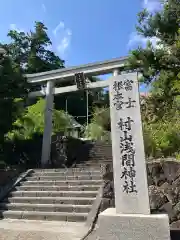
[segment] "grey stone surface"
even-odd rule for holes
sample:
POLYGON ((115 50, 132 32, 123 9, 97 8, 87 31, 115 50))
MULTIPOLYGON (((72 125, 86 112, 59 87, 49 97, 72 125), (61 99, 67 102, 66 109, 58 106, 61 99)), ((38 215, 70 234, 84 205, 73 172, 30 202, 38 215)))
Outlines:
POLYGON ((84 169, 80 171, 76 169, 64 169, 64 173, 61 168, 61 170, 50 169, 46 170, 34 170, 31 174, 18 184, 0 204, 0 214, 1 218, 10 219, 44 220, 49 221, 85 222, 92 209, 92 206, 95 200, 100 187, 103 182, 100 166, 99 171, 97 170, 93 173, 93 171, 89 169, 84 169), (59 177, 65 178, 69 176, 73 178, 64 181, 59 179, 59 177), (94 173, 98 178, 100 180, 91 180, 94 173), (77 177, 81 176, 85 177, 82 181, 77 177), (49 178, 51 180, 44 180, 40 177, 49 178), (80 176, 77 174, 81 172, 80 176))
POLYGON ((29 185, 31 186, 21 186, 16 187, 16 190, 25 191, 69 191, 67 190, 74 191, 98 191, 100 186, 98 185, 81 185, 73 186, 69 185, 63 186, 40 186, 42 185, 37 186, 33 186, 29 185))
POLYGON ((57 180, 61 181, 60 180, 68 181, 66 180, 101 180, 101 176, 99 174, 97 175, 79 175, 75 176, 71 175, 72 176, 67 175, 53 176, 39 176, 35 177, 37 176, 32 176, 25 178, 28 180, 32 180, 36 181, 41 180, 55 180, 53 181, 57 180))
POLYGON ((168 216, 163 214, 159 215, 153 215, 131 214, 117 214, 115 209, 110 208, 105 211, 99 215, 98 224, 97 228, 92 236, 89 236, 88 240, 98 239, 101 240, 163 240, 170 240, 170 231, 169 227, 168 216))
POLYGON ((71 185, 69 186, 80 185, 86 185, 90 184, 95 185, 99 185, 103 183, 103 181, 101 180, 75 180, 61 181, 63 180, 57 181, 59 180, 53 181, 51 180, 47 181, 43 181, 39 180, 41 181, 36 182, 38 181, 28 181, 24 182, 23 186, 35 185, 37 186, 41 185, 42 187, 42 185, 49 186, 64 186, 71 185))
POLYGON ((46 97, 45 104, 44 121, 44 126, 43 139, 42 146, 41 165, 43 166, 47 166, 49 162, 51 151, 51 144, 52 126, 52 121, 53 103, 54 97, 53 93, 54 89, 54 83, 51 81, 47 81, 46 84, 46 88, 45 93, 46 97))
POLYGON ((98 216, 98 215, 100 208, 103 195, 103 187, 104 186, 100 187, 98 193, 94 202, 91 208, 91 210, 88 215, 86 223, 86 225, 89 229, 92 228, 94 223, 95 223, 96 219, 98 216))
MULTIPOLYGON (((147 181, 147 177, 145 159, 143 139, 142 134, 142 129, 140 109, 139 96, 137 73, 129 73, 127 74, 119 75, 111 78, 110 85, 110 97, 111 123, 112 145, 113 158, 114 178, 116 209, 118 213, 137 213, 148 214, 150 213, 148 192, 147 181), (127 193, 124 189, 123 185, 126 185, 124 178, 122 178, 124 172, 128 174, 127 169, 131 169, 131 173, 129 174, 134 175, 132 183, 136 185, 135 190, 136 188, 137 192, 133 191, 133 193, 127 193), (131 159, 130 167, 126 165, 126 160, 125 162, 125 166, 123 165, 121 144, 120 140, 122 137, 124 146, 126 149, 126 153, 131 152, 131 146, 135 150, 134 161, 134 167, 131 159), (126 80, 129 81, 130 85, 128 90, 126 90, 125 83, 126 80), (124 124, 125 121, 128 121, 128 117, 130 117, 130 127, 124 124), (129 107, 128 101, 136 101, 131 104, 135 107, 129 107), (121 118, 123 122, 122 130, 121 127, 121 123, 118 127, 121 118), (124 135, 124 131, 127 131, 127 136, 124 135), (132 136, 132 141, 127 139, 132 136), (123 141, 125 137, 127 141, 123 141), (133 141, 133 147, 131 144, 133 141), (130 144, 128 148, 129 142, 130 144), (116 88, 115 90, 114 85, 116 88)), ((128 175, 126 175, 128 180, 128 186, 131 182, 128 175)))
POLYGON ((70 197, 72 198, 66 197, 9 197, 8 199, 4 199, 5 202, 16 203, 23 203, 40 204, 55 204, 53 203, 62 204, 82 204, 87 205, 91 204, 91 206, 96 198, 88 197, 90 198, 84 197, 70 197))
POLYGON ((24 211, 33 211, 52 212, 65 212, 84 213, 89 213, 92 208, 92 205, 86 205, 62 204, 55 204, 57 203, 51 204, 42 204, 24 203, 12 203, 2 202, 4 203, 0 203, 0 211, 1 209, 5 210, 24 211))
POLYGON ((95 170, 89 171, 86 170, 82 171, 84 170, 79 171, 71 170, 73 171, 68 171, 68 169, 66 170, 65 168, 63 172, 41 172, 43 173, 36 172, 31 175, 34 176, 35 178, 35 176, 39 177, 44 176, 55 177, 67 175, 65 176, 75 176, 75 177, 80 175, 84 175, 84 176, 88 175, 92 176, 94 175, 96 176, 100 174, 100 167, 99 170, 95 170))
POLYGON ((97 191, 14 191, 10 193, 10 196, 17 197, 96 197, 97 191))
POLYGON ((80 240, 84 235, 87 231, 87 229, 84 225, 83 223, 77 223, 59 222, 55 222, 24 220, 4 220, 0 221, 0 239, 3 240, 80 240))
POLYGON ((152 186, 149 187, 149 193, 150 205, 152 210, 154 209, 158 209, 163 205, 166 203, 167 203, 167 199, 166 197, 162 191, 162 190, 157 187, 152 185, 152 186))

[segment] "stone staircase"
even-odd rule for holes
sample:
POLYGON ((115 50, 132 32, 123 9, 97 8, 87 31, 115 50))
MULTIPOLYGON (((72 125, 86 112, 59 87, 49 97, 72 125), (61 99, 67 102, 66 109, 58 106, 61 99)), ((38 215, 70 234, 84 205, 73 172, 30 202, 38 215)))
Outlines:
POLYGON ((78 164, 76 168, 60 169, 34 169, 30 175, 28 176, 16 186, 0 204, 0 215, 1 219, 18 219, 52 221, 79 222, 86 222, 88 215, 92 208, 93 203, 96 198, 99 189, 103 182, 102 177, 101 164, 91 161, 85 164, 83 163, 78 164))
POLYGON ((95 141, 93 145, 89 152, 89 158, 90 162, 102 162, 100 163, 107 162, 112 162, 112 144, 108 143, 103 143, 100 141, 95 141))

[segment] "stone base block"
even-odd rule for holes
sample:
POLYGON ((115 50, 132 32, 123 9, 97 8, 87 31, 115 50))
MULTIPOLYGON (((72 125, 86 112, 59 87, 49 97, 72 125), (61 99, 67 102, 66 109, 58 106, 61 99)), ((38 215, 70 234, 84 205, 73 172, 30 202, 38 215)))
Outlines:
POLYGON ((96 235, 97 239, 102 240, 158 240, 170 240, 170 230, 168 216, 164 214, 152 215, 130 214, 117 214, 115 208, 107 208, 104 212, 100 213, 98 221, 98 227, 97 225, 96 235))

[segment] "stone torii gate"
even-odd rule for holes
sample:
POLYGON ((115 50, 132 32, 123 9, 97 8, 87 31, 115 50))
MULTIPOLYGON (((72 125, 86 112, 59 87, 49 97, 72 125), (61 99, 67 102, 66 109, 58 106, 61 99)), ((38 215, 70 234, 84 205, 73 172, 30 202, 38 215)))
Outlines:
POLYGON ((110 240, 118 239, 121 240, 170 240, 170 234, 168 216, 163 214, 158 215, 150 213, 146 168, 143 139, 139 97, 138 78, 137 72, 120 74, 120 70, 124 65, 127 58, 125 57, 102 62, 95 63, 69 68, 28 75, 27 76, 29 82, 42 84, 46 83, 46 87, 45 91, 39 91, 30 93, 30 97, 41 96, 46 96, 45 122, 45 126, 43 138, 42 154, 41 163, 45 166, 48 162, 50 158, 52 122, 53 95, 67 92, 78 91, 77 85, 58 88, 54 88, 54 82, 59 81, 67 81, 72 79, 79 73, 83 73, 85 77, 112 73, 114 77, 110 77, 108 80, 91 83, 87 83, 86 89, 109 87, 110 103, 111 125, 112 146, 113 160, 114 189, 115 193, 115 208, 110 208, 99 214, 98 221, 99 221, 95 239, 110 240))
MULTIPOLYGON (((50 158, 51 145, 52 123, 52 114, 54 95, 69 92, 78 91, 77 85, 70 86, 57 88, 53 87, 55 82, 66 82, 70 80, 74 81, 75 74, 80 73, 84 73, 85 77, 94 76, 112 73, 114 76, 117 75, 119 70, 123 67, 127 57, 118 58, 106 61, 93 63, 82 65, 76 67, 72 67, 55 70, 40 73, 32 74, 27 74, 26 76, 29 83, 33 83, 42 85, 46 85, 46 87, 40 91, 32 92, 28 95, 31 97, 46 96, 45 120, 45 125, 43 137, 41 164, 42 166, 46 166, 50 158)), ((86 84, 86 89, 101 88, 108 87, 110 83, 109 78, 108 80, 100 81, 86 84)))

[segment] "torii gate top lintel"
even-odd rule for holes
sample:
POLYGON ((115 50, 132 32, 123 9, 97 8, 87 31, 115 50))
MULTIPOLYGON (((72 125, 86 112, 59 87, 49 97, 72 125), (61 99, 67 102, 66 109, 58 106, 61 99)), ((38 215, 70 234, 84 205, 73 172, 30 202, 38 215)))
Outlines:
POLYGON ((73 77, 76 73, 82 72, 87 76, 94 76, 111 73, 115 70, 123 67, 125 62, 126 61, 128 57, 119 57, 121 58, 116 58, 109 60, 99 62, 91 63, 74 67, 71 67, 54 70, 39 73, 31 74, 27 74, 26 76, 28 80, 29 83, 37 83, 42 84, 43 82, 52 81, 56 81, 59 79, 66 81, 73 77))

